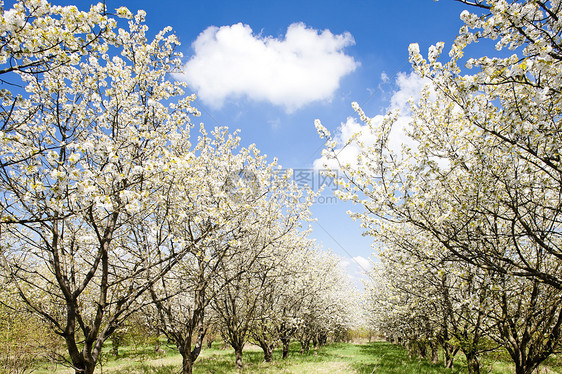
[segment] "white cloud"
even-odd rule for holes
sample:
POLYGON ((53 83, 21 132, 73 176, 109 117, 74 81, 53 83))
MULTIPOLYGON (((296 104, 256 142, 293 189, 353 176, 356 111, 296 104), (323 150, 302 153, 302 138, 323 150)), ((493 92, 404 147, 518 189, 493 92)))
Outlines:
POLYGON ((371 270, 372 266, 372 262, 369 259, 362 256, 357 256, 347 259, 341 258, 339 262, 339 266, 345 271, 352 275, 361 275, 371 270))
POLYGON ((338 265, 345 271, 347 271, 351 263, 350 261, 342 258, 339 262, 338 265))
POLYGON ((381 80, 383 83, 387 83, 390 79, 386 72, 383 71, 381 74, 381 80))
MULTIPOLYGON (((354 117, 348 117, 345 123, 342 123, 336 136, 336 140, 339 145, 346 144, 348 145, 337 150, 337 157, 338 161, 334 159, 327 159, 323 157, 315 160, 313 164, 315 169, 319 170, 327 168, 330 169, 338 169, 338 162, 343 165, 348 164, 353 165, 360 152, 360 148, 358 144, 354 142, 349 143, 350 139, 358 133, 361 140, 367 144, 374 144, 376 139, 370 134, 368 127, 363 125, 354 117)), ((373 120, 378 120, 378 117, 382 120, 382 116, 376 116, 373 120)))
MULTIPOLYGON (((409 74, 399 73, 396 79, 397 88, 390 100, 390 106, 386 109, 389 111, 399 109, 400 115, 394 124, 390 134, 388 146, 390 150, 397 153, 401 150, 404 145, 414 148, 416 144, 407 134, 411 119, 410 114, 409 100, 418 101, 422 90, 430 82, 428 79, 419 77, 416 73, 409 74)), ((337 157, 341 165, 349 164, 354 165, 360 152, 360 147, 357 142, 357 140, 367 146, 373 146, 377 140, 370 130, 368 125, 360 122, 354 117, 348 117, 346 122, 342 123, 337 132, 335 139, 339 146, 336 150, 337 157)), ((324 156, 315 160, 313 165, 317 169, 329 168, 338 169, 337 160, 325 158, 324 156)), ((371 123, 376 127, 380 125, 384 119, 384 115, 376 115, 370 119, 371 123)))
POLYGON ((401 73, 397 75, 396 83, 398 87, 398 91, 395 91, 391 99, 390 109, 399 109, 403 115, 411 112, 410 109, 409 100, 417 101, 419 99, 421 92, 426 85, 430 83, 430 80, 426 78, 422 78, 413 72, 409 74, 401 73))
POLYGON ((368 273, 372 270, 373 266, 370 260, 362 256, 357 256, 347 259, 340 259, 339 265, 354 285, 359 288, 363 288, 363 282, 367 280, 369 276, 368 273))
POLYGON ((354 262, 358 265, 363 272, 366 272, 370 270, 372 266, 370 261, 368 259, 361 256, 356 256, 354 257, 353 258, 354 262))
POLYGON ((317 101, 330 100, 339 86, 342 77, 354 71, 358 65, 354 58, 345 54, 342 49, 355 43, 351 34, 347 33, 335 35, 328 30, 320 31, 310 28, 300 22, 289 26, 284 39, 254 34, 250 26, 239 23, 231 26, 210 27, 201 33, 192 45, 195 55, 185 64, 184 73, 177 77, 186 81, 198 92, 199 98, 208 105, 216 108, 221 107, 228 98, 246 97, 258 101, 267 101, 284 108, 288 111, 293 111, 307 104, 317 101))

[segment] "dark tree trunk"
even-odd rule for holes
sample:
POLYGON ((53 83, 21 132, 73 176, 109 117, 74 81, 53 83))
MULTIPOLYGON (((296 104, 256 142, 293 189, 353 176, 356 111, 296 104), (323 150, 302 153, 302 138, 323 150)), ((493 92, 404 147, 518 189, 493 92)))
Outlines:
POLYGON ((453 348, 450 344, 446 344, 441 347, 443 347, 444 355, 444 363, 446 368, 451 368, 453 367, 454 359, 459 350, 459 348, 453 348))
POLYGON ((241 346, 238 346, 234 348, 235 350, 235 358, 236 366, 238 369, 242 369, 243 368, 243 364, 242 357, 243 351, 241 346))
POLYGON ((192 374, 193 368, 193 362, 189 354, 185 354, 187 355, 182 355, 182 369, 181 373, 184 374, 192 374))
POLYGON ((431 362, 435 364, 439 362, 438 348, 438 344, 434 341, 432 341, 428 344, 430 345, 431 355, 431 362))
POLYGON ((444 356, 444 363, 445 367, 450 369, 451 368, 453 367, 454 359, 454 357, 450 356, 447 351, 444 356))
POLYGON ((114 333, 112 337, 112 352, 113 356, 117 359, 119 356, 119 350, 121 339, 122 338, 120 333, 114 333))
POLYGON ((205 330, 203 327, 202 318, 199 323, 199 329, 197 333, 197 336, 193 350, 191 345, 192 335, 188 334, 183 342, 181 340, 176 343, 182 356, 182 374, 191 374, 193 369, 194 364, 199 355, 201 351, 205 334, 205 330), (182 343, 184 344, 177 344, 182 343))
POLYGON ((301 344, 301 349, 300 354, 308 353, 309 352, 310 344, 310 339, 307 339, 300 342, 301 344))
POLYGON ((265 343, 260 343, 260 347, 261 347, 264 353, 264 361, 267 362, 272 362, 273 352, 273 346, 269 344, 265 343))
MULTIPOLYGON (((73 348, 68 350, 74 353, 71 357, 72 363, 76 374, 93 374, 96 366, 98 357, 101 350, 101 342, 96 341, 95 345, 91 342, 87 341, 84 345, 84 348, 80 352, 75 344, 73 348)), ((67 342, 68 341, 75 343, 74 336, 67 338, 67 342)), ((70 349, 70 345, 66 344, 70 349)))
POLYGON ((475 353, 465 353, 467 361, 467 365, 468 371, 469 374, 479 374, 480 372, 480 368, 478 359, 475 353))
POLYGON ((545 358, 530 359, 519 349, 508 349, 509 352, 515 365, 515 374, 532 374, 535 370, 545 358))
POLYGON ((420 341, 416 343, 417 348, 419 357, 423 359, 427 358, 427 346, 425 342, 421 341, 420 341))
POLYGON ((289 349, 290 339, 286 338, 281 338, 282 346, 282 358, 285 359, 287 358, 289 353, 289 349))
POLYGON ((414 356, 416 352, 415 341, 413 341, 409 340, 406 344, 407 352, 408 350, 408 355, 409 359, 412 359, 414 356))
POLYGON ((192 374, 194 364, 200 350, 197 349, 197 344, 192 352, 191 347, 190 337, 185 343, 179 350, 182 357, 182 367, 181 374, 192 374))

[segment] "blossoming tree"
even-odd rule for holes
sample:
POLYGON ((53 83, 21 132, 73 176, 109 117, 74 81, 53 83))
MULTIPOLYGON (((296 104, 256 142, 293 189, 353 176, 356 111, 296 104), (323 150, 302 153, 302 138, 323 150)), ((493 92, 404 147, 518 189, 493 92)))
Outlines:
MULTIPOLYGON (((410 45, 410 60, 416 73, 430 82, 417 103, 413 103, 410 125, 407 129, 411 142, 398 151, 389 144, 399 116, 393 112, 380 121, 370 118, 354 103, 355 108, 364 123, 363 132, 351 137, 347 144, 339 144, 318 121, 317 126, 320 134, 328 138, 324 157, 337 159, 338 152, 345 146, 358 147, 358 156, 354 162, 339 165, 341 173, 339 197, 361 204, 365 210, 355 214, 372 235, 383 241, 389 229, 420 231, 434 244, 434 250, 441 251, 489 276, 490 281, 512 299, 507 301, 530 303, 547 288, 554 290, 556 299, 562 290, 561 267, 562 251, 560 210, 562 206, 560 150, 560 100, 559 79, 562 69, 560 7, 559 1, 462 0, 477 13, 465 11, 460 15, 464 23, 450 50, 448 59, 442 56, 443 42, 430 47, 425 59, 416 44, 410 45), (491 43, 500 53, 494 57, 465 58, 464 54, 474 43, 491 43), (501 276, 517 284, 517 277, 532 291, 536 280, 536 291, 515 294, 502 286, 501 276)), ((551 310, 545 303, 541 311, 550 315, 547 335, 559 341, 561 309, 551 310)), ((536 363, 522 364, 513 354, 518 373, 528 373, 536 363)), ((529 319, 518 328, 529 332, 536 327, 529 319)), ((534 345, 535 351, 525 353, 538 358, 542 347, 534 345)))
POLYGON ((172 268, 191 248, 170 237, 149 236, 150 248, 160 248, 160 257, 136 244, 132 234, 140 223, 150 225, 170 201, 164 181, 174 161, 173 148, 189 139, 190 115, 198 113, 190 106, 191 97, 184 97, 182 85, 168 81, 165 74, 181 63, 173 48, 179 43, 167 28, 148 42, 143 11, 133 17, 125 8, 119 9, 117 14, 130 19, 127 29, 116 29, 117 21, 107 16, 103 5, 94 6, 90 12, 78 12, 75 7, 52 7, 43 1, 25 1, 2 13, 2 29, 4 74, 18 74, 25 86, 25 93, 14 94, 4 91, 2 96, 3 120, 0 136, 0 214, 4 273, 15 285, 29 309, 42 317, 65 340, 71 365, 77 373, 92 373, 100 355, 103 343, 135 307, 141 295, 160 277, 172 268))
MULTIPOLYGON (((297 187, 287 171, 280 170, 276 161, 270 162, 254 146, 239 148, 240 138, 236 134, 229 134, 225 128, 220 128, 208 135, 204 129, 195 150, 197 157, 192 160, 181 175, 186 175, 171 187, 175 201, 174 236, 192 244, 193 248, 177 267, 159 280, 151 289, 151 293, 162 331, 178 348, 183 358, 183 373, 190 373, 198 356, 208 327, 207 314, 208 306, 223 294, 223 290, 249 277, 270 277, 269 267, 283 268, 275 254, 281 252, 290 252, 289 243, 304 222, 309 219, 309 208, 313 194, 297 187), (264 265, 256 272, 256 263, 264 265), (202 239, 201 233, 207 234, 202 239), (194 183, 183 183, 188 180, 194 183)), ((251 323, 249 315, 240 323, 251 323)))

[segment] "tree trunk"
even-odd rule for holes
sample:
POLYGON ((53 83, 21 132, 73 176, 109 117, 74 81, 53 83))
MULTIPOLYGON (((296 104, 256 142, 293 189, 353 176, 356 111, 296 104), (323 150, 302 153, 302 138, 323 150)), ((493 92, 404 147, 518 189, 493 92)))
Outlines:
POLYGON ((193 366, 193 361, 191 360, 191 356, 190 352, 187 352, 187 354, 182 354, 182 374, 192 374, 193 366))
POLYGON ((198 338, 195 347, 191 351, 191 347, 190 336, 189 339, 184 346, 180 347, 179 351, 182 356, 182 369, 181 374, 192 374, 194 364, 201 350, 201 342, 202 338, 198 338))
POLYGON ((82 362, 78 364, 74 363, 73 366, 74 366, 75 374, 93 374, 95 370, 96 365, 96 361, 91 361, 83 360, 82 362))
POLYGON ((267 362, 272 362, 273 350, 273 346, 269 344, 265 343, 260 344, 260 345, 264 353, 264 361, 267 362))
POLYGON ((470 354, 472 353, 466 354, 465 352, 466 360, 467 358, 467 363, 468 373, 471 374, 479 374, 480 372, 480 368, 478 359, 476 355, 477 354, 470 354))
POLYGON ((445 367, 449 369, 453 367, 454 357, 450 356, 448 352, 445 353, 444 361, 445 367))
POLYGON ((410 340, 407 341, 406 346, 408 353, 408 358, 411 359, 413 358, 416 352, 415 343, 414 341, 410 340))
MULTIPOLYGON (((515 365, 515 374, 533 374, 540 364, 544 359, 535 360, 531 360, 527 357, 519 350, 515 351, 519 356, 512 355, 512 359, 515 365)), ((512 353, 510 350, 510 354, 512 353)))
POLYGON ((443 349, 444 359, 444 364, 446 368, 452 368, 453 366, 454 358, 456 355, 459 349, 458 347, 453 347, 447 342, 445 342, 441 344, 441 345, 443 349))
POLYGON ((308 353, 310 344, 310 340, 306 339, 308 340, 301 341, 301 349, 300 354, 308 353))
POLYGON ((75 370, 76 374, 94 374, 95 369, 96 365, 96 362, 86 362, 85 365, 84 369, 77 369, 75 370))
POLYGON ((119 333, 114 333, 112 337, 112 352, 113 356, 117 359, 119 356, 119 348, 121 340, 121 334, 119 333))
POLYGON ((238 369, 242 369, 243 368, 242 355, 243 354, 242 347, 235 347, 235 354, 236 362, 236 366, 238 369))
POLYGON ((81 353, 78 360, 73 360, 73 364, 75 372, 75 374, 94 374, 95 368, 98 361, 92 356, 91 351, 91 347, 90 350, 81 353))
POLYGON ((192 347, 192 335, 188 333, 183 342, 180 338, 176 343, 182 356, 182 374, 191 374, 193 369, 194 364, 200 353, 202 347, 205 334, 205 330, 203 327, 202 318, 199 323, 199 329, 193 350, 192 347))
POLYGON ((428 344, 430 344, 431 356, 431 362, 435 364, 439 362, 438 350, 438 346, 436 342, 434 341, 433 341, 428 344))
MULTIPOLYGON (((180 353, 182 357, 182 365, 181 374, 192 374, 194 363, 197 357, 196 352, 191 351, 191 337, 189 337, 184 341, 179 343, 181 344, 177 344, 180 353)), ((196 348, 193 350, 196 351, 196 348)))
POLYGON ((540 365, 538 363, 536 364, 527 365, 523 366, 519 365, 516 364, 516 368, 515 373, 518 374, 530 374, 534 373, 536 368, 540 365))
POLYGON ((425 359, 427 356, 427 346, 425 342, 423 341, 418 341, 416 345, 417 346, 418 356, 423 359, 425 359))
POLYGON ((286 338, 283 338, 281 339, 282 343, 282 358, 285 359, 287 358, 289 353, 289 349, 290 339, 286 338))

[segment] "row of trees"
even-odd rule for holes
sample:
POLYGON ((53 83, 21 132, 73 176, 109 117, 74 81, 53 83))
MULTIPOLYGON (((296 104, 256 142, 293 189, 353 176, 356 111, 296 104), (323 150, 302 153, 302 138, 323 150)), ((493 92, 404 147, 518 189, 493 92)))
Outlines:
POLYGON ((455 354, 460 351, 465 355, 470 373, 478 373, 480 369, 479 357, 486 352, 502 349, 511 357, 517 373, 531 373, 550 355, 560 350, 560 339, 562 292, 535 279, 507 275, 469 265, 450 256, 435 254, 434 249, 443 249, 430 238, 419 232, 400 232, 408 238, 388 242, 380 264, 374 270, 369 298, 372 308, 370 312, 371 323, 391 340, 405 345, 411 353, 438 361, 438 351, 442 350, 444 365, 451 368, 455 354), (412 234, 418 235, 416 239, 410 238, 412 234))
MULTIPOLYGON (((283 244, 257 254, 249 250, 237 252, 233 256, 223 253, 223 259, 199 258, 181 262, 157 282, 155 286, 137 300, 136 308, 124 318, 106 340, 111 340, 112 352, 98 355, 97 364, 101 365, 109 353, 118 359, 121 346, 135 347, 152 343, 156 352, 161 352, 162 337, 167 339, 167 348, 176 349, 183 361, 181 372, 190 373, 206 341, 208 346, 217 339, 234 348, 237 367, 243 367, 242 358, 243 350, 247 342, 262 347, 265 362, 272 362, 274 349, 281 346, 283 360, 289 357, 289 344, 293 341, 300 342, 302 354, 327 342, 348 340, 351 329, 356 329, 361 319, 360 307, 350 290, 351 286, 339 265, 339 258, 315 247, 314 243, 302 233, 298 237, 284 238, 283 244)), ((29 373, 42 363, 49 362, 72 366, 65 351, 65 342, 61 340, 53 326, 32 310, 17 294, 16 284, 4 273, 2 278, 5 282, 0 293, 0 313, 2 320, 0 327, 0 364, 7 373, 29 373)), ((79 331, 76 337, 83 338, 79 331)))
POLYGON ((438 346, 442 347, 448 367, 459 348, 466 356, 470 373, 479 373, 479 355, 485 351, 500 348, 508 352, 518 373, 530 373, 552 353, 559 349, 562 323, 562 219, 562 168, 560 152, 562 145, 560 76, 562 71, 562 3, 558 1, 462 0, 477 12, 462 11, 463 24, 445 62, 441 55, 443 42, 431 47, 425 60, 416 44, 410 45, 410 60, 416 73, 430 81, 417 103, 413 103, 408 133, 413 145, 397 151, 388 144, 399 115, 391 113, 382 121, 367 117, 356 104, 356 109, 364 123, 364 138, 360 133, 343 146, 331 139, 329 132, 317 122, 319 133, 328 137, 326 157, 336 159, 341 147, 351 146, 359 148, 357 162, 341 164, 340 197, 363 205, 364 211, 355 214, 380 246, 381 263, 375 268, 371 290, 372 322, 390 337, 399 340, 424 355, 430 350, 435 360, 438 346), (465 58, 463 54, 480 41, 481 48, 487 49, 493 39, 498 57, 465 58))
POLYGON ((247 342, 257 345, 263 350, 264 362, 272 361, 274 348, 282 345, 282 358, 288 358, 290 341, 299 341, 302 348, 301 353, 308 352, 311 341, 314 345, 326 343, 329 337, 338 340, 338 331, 348 331, 357 325, 359 318, 357 305, 353 303, 348 291, 349 284, 345 275, 338 265, 339 259, 316 248, 313 242, 302 233, 290 233, 278 242, 263 248, 256 243, 237 251, 220 254, 221 258, 212 258, 217 253, 213 248, 207 255, 197 254, 190 265, 178 267, 160 280, 159 284, 151 290, 152 306, 141 311, 144 320, 168 338, 178 349, 183 358, 184 372, 189 372, 202 349, 204 336, 210 341, 218 337, 234 349, 237 368, 243 368, 243 350, 247 342))
MULTIPOLYGON (((166 29, 149 38, 142 11, 134 16, 125 8, 117 9, 115 19, 101 3, 84 12, 73 6, 51 6, 46 0, 21 0, 10 10, 2 9, 0 23, 0 59, 3 87, 0 97, 0 213, 2 313, 22 312, 38 318, 35 322, 62 339, 67 353, 61 356, 78 373, 93 374, 104 344, 134 315, 144 314, 176 345, 183 358, 183 373, 190 373, 208 328, 220 333, 235 350, 240 367, 243 346, 248 338, 262 346, 267 361, 275 344, 282 341, 286 357, 289 341, 298 336, 306 350, 311 340, 321 343, 334 328, 345 329, 349 324, 349 311, 342 308, 341 279, 333 258, 315 249, 301 225, 308 220, 313 192, 297 187, 288 173, 262 155, 255 146, 241 147, 238 135, 220 127, 209 133, 202 127, 195 142, 190 118, 198 115, 180 82, 170 81, 167 74, 181 67, 177 38, 166 29), (128 20, 128 27, 118 28, 122 18, 128 20)), ((2 329, 17 326, 8 320, 2 329)), ((7 360, 18 357, 8 353, 7 360)))

